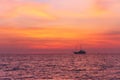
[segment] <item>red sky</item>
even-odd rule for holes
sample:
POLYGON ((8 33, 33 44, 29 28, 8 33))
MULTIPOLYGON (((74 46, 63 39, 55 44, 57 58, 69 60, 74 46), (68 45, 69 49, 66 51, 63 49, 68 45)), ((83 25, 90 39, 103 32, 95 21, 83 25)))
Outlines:
POLYGON ((74 48, 78 49, 81 44, 85 50, 89 53, 119 53, 120 43, 120 12, 119 7, 120 9, 120 1, 116 0, 63 0, 58 0, 60 1, 52 0, 48 0, 50 1, 44 0, 11 0, 11 2, 8 0, 0 0, 0 49, 0 53, 19 53, 23 54, 30 53, 38 54, 45 53, 71 53, 76 49, 74 48))

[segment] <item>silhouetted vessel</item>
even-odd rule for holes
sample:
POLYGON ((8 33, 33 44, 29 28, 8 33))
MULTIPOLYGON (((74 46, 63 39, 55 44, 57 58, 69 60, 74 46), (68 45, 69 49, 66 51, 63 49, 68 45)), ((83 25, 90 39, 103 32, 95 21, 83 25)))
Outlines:
POLYGON ((85 50, 81 50, 77 52, 74 52, 74 54, 86 54, 86 51, 85 50))
POLYGON ((86 54, 86 51, 82 48, 81 44, 80 47, 79 51, 74 51, 74 54, 86 54))

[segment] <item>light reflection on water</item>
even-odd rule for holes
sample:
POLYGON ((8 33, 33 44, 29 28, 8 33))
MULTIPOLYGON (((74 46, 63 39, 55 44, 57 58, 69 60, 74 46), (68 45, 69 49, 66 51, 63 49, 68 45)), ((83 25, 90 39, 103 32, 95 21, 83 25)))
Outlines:
POLYGON ((48 79, 55 80, 63 80, 61 79, 68 80, 120 80, 120 56, 118 55, 77 55, 71 54, 63 55, 57 54, 59 55, 1 55, 0 58, 0 80, 44 80, 50 80, 48 79))

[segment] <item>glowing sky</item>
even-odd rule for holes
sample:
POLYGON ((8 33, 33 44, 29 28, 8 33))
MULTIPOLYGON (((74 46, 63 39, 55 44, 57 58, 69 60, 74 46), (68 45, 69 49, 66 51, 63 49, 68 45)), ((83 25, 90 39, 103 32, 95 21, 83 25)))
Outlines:
POLYGON ((118 0, 0 0, 0 53, 72 53, 72 51, 76 49, 75 48, 77 45, 77 50, 81 44, 89 53, 119 53, 120 51, 120 20, 120 1, 118 0))

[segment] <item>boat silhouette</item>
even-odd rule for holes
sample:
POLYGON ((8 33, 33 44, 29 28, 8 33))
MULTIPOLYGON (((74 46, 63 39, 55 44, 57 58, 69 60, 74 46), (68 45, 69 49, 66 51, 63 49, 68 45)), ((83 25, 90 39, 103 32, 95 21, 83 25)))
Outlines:
POLYGON ((82 47, 81 45, 79 51, 74 51, 74 54, 86 54, 86 52, 82 47))
POLYGON ((75 51, 74 54, 86 54, 86 51, 85 50, 81 50, 79 51, 75 51))

